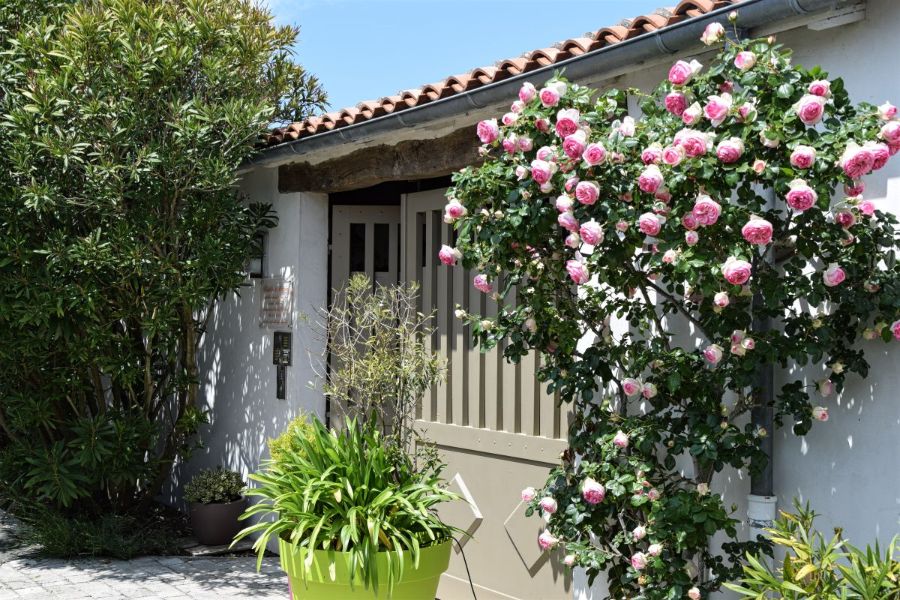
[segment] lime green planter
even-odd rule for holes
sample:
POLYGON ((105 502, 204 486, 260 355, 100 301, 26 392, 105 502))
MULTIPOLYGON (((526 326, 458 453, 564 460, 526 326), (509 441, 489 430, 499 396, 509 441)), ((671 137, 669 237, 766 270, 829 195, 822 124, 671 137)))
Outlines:
POLYGON ((316 550, 311 566, 304 581, 304 561, 307 555, 306 548, 297 548, 282 539, 278 541, 282 567, 289 577, 293 600, 334 600, 348 598, 352 599, 391 600, 434 600, 441 575, 448 567, 452 542, 448 541, 420 550, 419 568, 414 569, 411 558, 407 552, 404 556, 403 575, 395 582, 392 596, 388 596, 388 566, 386 553, 380 553, 378 560, 378 594, 372 589, 366 589, 358 572, 352 575, 354 584, 351 589, 351 573, 348 553, 316 550))

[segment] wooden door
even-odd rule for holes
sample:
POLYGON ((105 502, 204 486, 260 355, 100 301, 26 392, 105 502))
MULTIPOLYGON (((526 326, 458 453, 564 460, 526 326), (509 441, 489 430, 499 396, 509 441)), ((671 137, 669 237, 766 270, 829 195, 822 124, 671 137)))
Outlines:
MULTIPOLYGON (((460 267, 443 267, 436 256, 442 244, 453 245, 451 227, 443 223, 444 189, 408 194, 403 201, 403 278, 421 282, 421 313, 436 311, 436 330, 431 349, 447 359, 447 380, 429 391, 419 408, 417 423, 427 438, 437 444, 447 465, 446 474, 453 490, 468 498, 441 511, 442 517, 473 535, 462 546, 480 599, 555 600, 571 597, 570 581, 556 555, 551 557, 539 550, 536 539, 544 523, 536 517, 526 518, 520 499, 521 488, 541 485, 566 446, 567 414, 534 378, 539 358, 532 354, 517 365, 504 362, 501 349, 482 354, 454 313, 457 304, 471 312, 494 316, 498 304, 471 286, 474 273, 460 267)), ((455 549, 450 569, 443 579, 438 594, 442 600, 471 598, 467 576, 459 550, 455 549)))

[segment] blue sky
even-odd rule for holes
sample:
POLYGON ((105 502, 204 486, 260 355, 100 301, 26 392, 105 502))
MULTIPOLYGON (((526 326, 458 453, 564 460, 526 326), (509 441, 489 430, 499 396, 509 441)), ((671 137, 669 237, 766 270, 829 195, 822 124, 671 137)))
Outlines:
POLYGON ((301 25, 301 33, 297 49, 299 62, 319 77, 329 94, 331 109, 353 106, 360 101, 394 94, 401 89, 414 88, 541 47, 639 15, 651 12, 658 7, 678 4, 675 0, 492 0, 266 0, 279 23, 301 25))

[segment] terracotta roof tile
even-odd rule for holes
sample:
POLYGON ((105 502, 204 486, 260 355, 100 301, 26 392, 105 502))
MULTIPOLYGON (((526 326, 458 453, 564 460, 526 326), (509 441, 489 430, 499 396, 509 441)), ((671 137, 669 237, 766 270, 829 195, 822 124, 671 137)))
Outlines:
POLYGON ((270 146, 292 141, 305 136, 321 133, 407 109, 471 90, 615 44, 709 12, 723 7, 738 3, 743 0, 682 0, 673 8, 665 8, 624 21, 620 24, 602 28, 579 37, 570 38, 549 47, 534 50, 519 57, 503 60, 492 66, 479 67, 468 72, 448 77, 444 80, 425 85, 420 89, 409 89, 388 97, 360 102, 356 107, 351 107, 310 118, 305 121, 272 130, 264 140, 264 144, 270 146))

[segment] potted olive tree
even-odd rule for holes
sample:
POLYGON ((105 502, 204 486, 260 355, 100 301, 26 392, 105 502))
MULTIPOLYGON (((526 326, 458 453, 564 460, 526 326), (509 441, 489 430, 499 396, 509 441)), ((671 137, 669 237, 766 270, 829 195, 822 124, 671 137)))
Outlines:
POLYGON ((395 600, 434 599, 440 577, 448 567, 452 537, 458 530, 440 520, 434 509, 440 504, 459 498, 447 490, 440 474, 443 466, 434 450, 412 427, 416 404, 425 391, 443 375, 443 365, 430 352, 429 316, 416 311, 416 286, 405 285, 374 288, 365 276, 354 276, 323 316, 323 334, 332 368, 322 368, 323 388, 340 417, 338 429, 330 429, 316 418, 294 420, 283 435, 270 442, 271 460, 251 478, 257 485, 247 493, 260 499, 241 517, 257 521, 238 533, 237 539, 258 534, 254 547, 261 560, 270 540, 277 540, 282 566, 289 576, 293 597, 306 600, 342 598, 391 598, 395 600))
POLYGON ((219 467, 201 471, 185 486, 184 498, 190 505, 190 516, 191 524, 198 541, 202 544, 212 546, 229 544, 240 529, 239 517, 245 508, 246 500, 243 496, 245 484, 239 473, 219 467))

